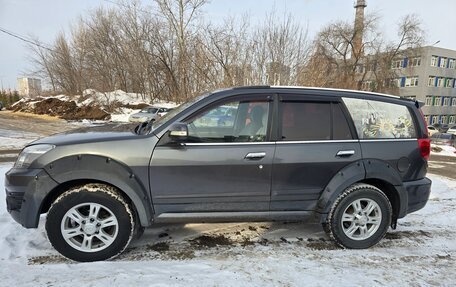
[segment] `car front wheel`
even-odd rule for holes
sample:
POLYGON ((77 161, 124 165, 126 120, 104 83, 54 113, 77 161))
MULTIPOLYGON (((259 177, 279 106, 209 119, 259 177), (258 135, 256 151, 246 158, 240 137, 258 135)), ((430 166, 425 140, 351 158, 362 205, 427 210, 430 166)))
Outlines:
POLYGON ((391 223, 392 209, 390 202, 385 194, 379 189, 371 185, 365 184, 356 184, 347 188, 336 200, 332 207, 328 217, 327 227, 330 237, 339 245, 344 248, 357 249, 369 248, 379 242, 385 235, 391 223))
POLYGON ((49 240, 56 250, 69 259, 84 262, 104 260, 114 257, 122 252, 128 245, 134 233, 135 226, 133 213, 130 207, 115 188, 101 184, 88 184, 83 186, 72 188, 58 197, 49 210, 46 222, 46 229, 49 240))

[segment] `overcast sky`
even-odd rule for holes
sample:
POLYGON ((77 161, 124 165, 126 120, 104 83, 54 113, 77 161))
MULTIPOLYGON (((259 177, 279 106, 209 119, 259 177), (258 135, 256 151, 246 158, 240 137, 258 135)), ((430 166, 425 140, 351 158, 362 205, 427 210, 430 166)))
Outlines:
MULTIPOLYGON (((106 0, 0 0, 0 28, 8 30, 28 37, 32 35, 45 43, 52 43, 57 33, 63 30, 68 32, 70 24, 77 22, 78 17, 99 6, 116 6, 106 0)), ((213 0, 204 7, 204 16, 207 21, 216 21, 228 15, 237 15, 249 13, 254 23, 261 22, 266 13, 275 9, 279 15, 288 12, 295 16, 298 21, 305 27, 307 26, 311 39, 325 24, 338 20, 354 20, 354 0, 213 0)), ((395 39, 397 28, 397 24, 404 15, 413 13, 419 16, 423 24, 422 28, 426 31, 426 44, 430 45, 440 40, 436 46, 456 50, 456 0, 367 0, 367 14, 374 11, 381 16, 381 29, 389 39, 395 39)), ((16 77, 24 75, 32 69, 28 59, 29 51, 26 47, 25 43, 0 32, 0 84, 5 88, 16 88, 16 77)), ((146 4, 153 0, 141 0, 146 4)))

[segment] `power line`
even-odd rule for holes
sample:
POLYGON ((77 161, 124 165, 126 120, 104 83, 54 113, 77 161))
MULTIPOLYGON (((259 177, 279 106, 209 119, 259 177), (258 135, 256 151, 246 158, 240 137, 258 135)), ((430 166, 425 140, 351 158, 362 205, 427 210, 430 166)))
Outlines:
POLYGON ((8 35, 18 39, 25 42, 36 46, 50 51, 52 52, 56 52, 54 50, 48 47, 47 47, 40 43, 39 42, 28 39, 24 36, 22 36, 18 34, 7 30, 1 27, 0 28, 0 32, 2 32, 8 35))

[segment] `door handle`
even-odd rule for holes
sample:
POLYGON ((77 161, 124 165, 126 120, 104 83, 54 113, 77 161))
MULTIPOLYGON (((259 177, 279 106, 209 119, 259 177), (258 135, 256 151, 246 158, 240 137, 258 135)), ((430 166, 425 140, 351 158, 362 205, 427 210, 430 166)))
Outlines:
POLYGON ((252 160, 258 160, 263 158, 267 155, 266 154, 265 152, 251 152, 253 153, 248 153, 245 157, 245 159, 252 160))
POLYGON ((342 151, 338 151, 336 155, 336 156, 341 157, 346 157, 351 156, 355 154, 355 151, 353 150, 340 150, 342 151))

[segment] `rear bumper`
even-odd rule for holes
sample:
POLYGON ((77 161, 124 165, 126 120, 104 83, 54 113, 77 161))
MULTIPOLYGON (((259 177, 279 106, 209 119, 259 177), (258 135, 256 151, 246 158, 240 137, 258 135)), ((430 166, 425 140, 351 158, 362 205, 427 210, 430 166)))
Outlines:
POLYGON ((16 221, 26 228, 36 228, 38 225, 40 214, 41 206, 44 199, 49 192, 57 186, 57 182, 50 178, 44 169, 15 169, 13 168, 5 174, 5 185, 7 209, 15 221, 16 221))
POLYGON ((432 182, 429 178, 424 178, 419 180, 408 182, 404 182, 404 186, 407 192, 408 198, 407 214, 418 210, 423 208, 426 204, 429 198, 431 190, 431 186, 432 182))

